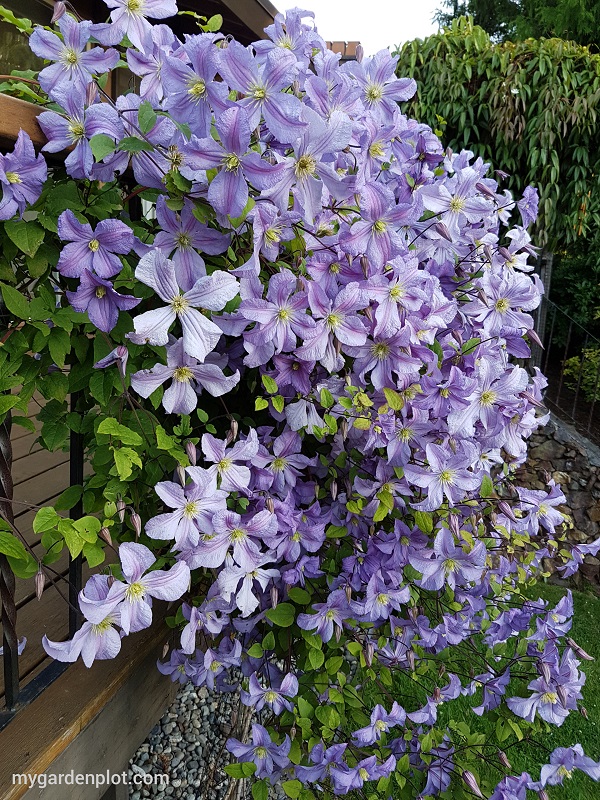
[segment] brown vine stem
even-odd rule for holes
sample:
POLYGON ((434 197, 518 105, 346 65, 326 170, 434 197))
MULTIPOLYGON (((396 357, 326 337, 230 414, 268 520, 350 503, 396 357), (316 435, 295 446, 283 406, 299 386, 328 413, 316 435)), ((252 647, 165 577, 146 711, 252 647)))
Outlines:
POLYGON ((4 75, 0 74, 0 80, 11 80, 23 82, 28 83, 39 86, 39 81, 33 79, 29 79, 22 77, 10 75, 4 75))

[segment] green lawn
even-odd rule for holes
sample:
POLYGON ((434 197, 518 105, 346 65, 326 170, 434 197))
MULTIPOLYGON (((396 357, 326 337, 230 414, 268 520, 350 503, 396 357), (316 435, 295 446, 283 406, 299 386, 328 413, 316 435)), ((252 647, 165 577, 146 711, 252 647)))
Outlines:
MULTIPOLYGON (((583 688, 584 704, 588 712, 589 720, 573 711, 561 727, 552 727, 551 732, 543 737, 544 745, 550 749, 580 743, 586 754, 595 759, 600 759, 600 598, 590 594, 573 591, 574 611, 573 626, 570 634, 580 646, 598 660, 581 662, 587 677, 583 688)), ((439 720, 443 723, 446 717, 468 724, 472 732, 488 734, 490 741, 495 741, 495 732, 493 723, 472 713, 470 706, 475 704, 472 698, 459 698, 441 707, 439 720)), ((545 751, 528 742, 519 742, 507 750, 515 775, 527 770, 535 781, 539 776, 539 767, 547 760, 545 751)), ((550 787, 551 800, 597 800, 600 796, 600 787, 584 774, 578 772, 561 787, 550 787)), ((540 597, 555 605, 566 591, 562 587, 540 584, 527 593, 532 597, 540 597)), ((480 771, 481 777, 496 782, 501 776, 484 762, 480 771)), ((402 687, 398 683, 399 701, 402 694, 402 687)))

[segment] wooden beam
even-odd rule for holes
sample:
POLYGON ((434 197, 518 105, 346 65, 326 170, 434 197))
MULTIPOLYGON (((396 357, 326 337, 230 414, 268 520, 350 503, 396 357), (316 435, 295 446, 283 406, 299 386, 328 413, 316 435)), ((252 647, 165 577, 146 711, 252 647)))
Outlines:
POLYGON ((255 34, 259 38, 265 38, 264 28, 272 24, 277 13, 277 9, 267 0, 222 0, 224 6, 255 34))
POLYGON ((28 133, 36 147, 41 147, 46 143, 46 139, 37 121, 37 116, 44 108, 7 95, 0 95, 0 140, 3 146, 7 145, 12 148, 19 132, 22 129, 28 133))

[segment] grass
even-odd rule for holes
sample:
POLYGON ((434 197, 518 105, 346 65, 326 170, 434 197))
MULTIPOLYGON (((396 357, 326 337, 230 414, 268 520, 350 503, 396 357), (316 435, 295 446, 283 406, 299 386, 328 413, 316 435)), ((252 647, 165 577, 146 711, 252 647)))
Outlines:
MULTIPOLYGON (((560 728, 553 726, 550 732, 540 737, 548 750, 580 743, 585 753, 596 760, 600 760, 600 598, 591 594, 573 591, 574 607, 573 625, 570 635, 584 650, 594 657, 595 661, 584 661, 581 666, 586 674, 586 682, 583 688, 583 704, 588 712, 588 721, 578 712, 572 712, 560 728)), ((443 723, 450 717, 458 722, 466 722, 473 733, 484 733, 491 743, 495 741, 495 723, 484 717, 477 717, 471 710, 473 698, 459 698, 441 707, 439 721, 443 723)), ((529 772, 534 780, 538 780, 540 766, 547 761, 547 751, 533 743, 522 741, 511 746, 507 751, 515 774, 519 774, 523 771, 529 772)), ((551 800, 598 800, 600 792, 599 786, 583 773, 576 772, 572 779, 566 781, 563 787, 551 787, 551 800)), ((558 586, 540 584, 528 593, 533 597, 540 597, 555 605, 565 593, 565 589, 558 586)), ((479 772, 482 780, 489 780, 493 785, 502 776, 483 761, 479 772)), ((405 687, 399 684, 395 687, 400 699, 405 687)))

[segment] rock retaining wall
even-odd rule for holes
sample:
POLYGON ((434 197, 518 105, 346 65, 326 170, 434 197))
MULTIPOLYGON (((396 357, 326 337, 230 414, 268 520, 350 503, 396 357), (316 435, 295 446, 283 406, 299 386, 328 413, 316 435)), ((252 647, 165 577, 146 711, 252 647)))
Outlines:
MULTIPOLYGON (((589 543, 600 537, 600 448, 581 435, 572 427, 553 416, 546 426, 531 437, 527 462, 518 472, 518 484, 534 489, 547 489, 544 479, 545 474, 551 476, 561 486, 568 503, 560 508, 572 517, 574 526, 568 533, 568 540, 574 543, 589 543)), ((579 585, 585 580, 600 586, 600 558, 587 555, 578 573, 571 578, 579 585)), ((552 564, 548 564, 548 570, 554 571, 552 564)))

